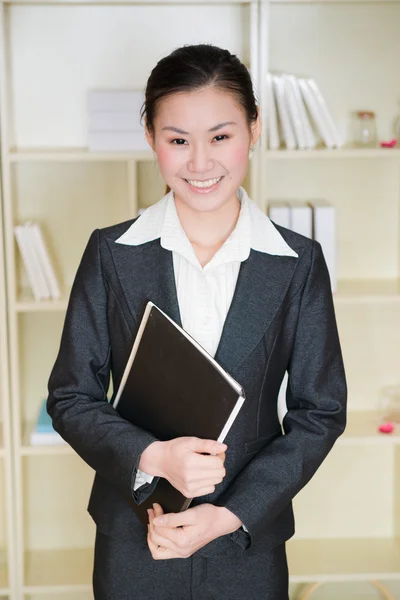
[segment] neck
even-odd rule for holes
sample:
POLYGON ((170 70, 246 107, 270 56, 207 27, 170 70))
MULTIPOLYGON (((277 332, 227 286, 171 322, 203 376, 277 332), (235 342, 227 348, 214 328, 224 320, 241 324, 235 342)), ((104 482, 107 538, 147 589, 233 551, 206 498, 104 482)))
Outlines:
POLYGON ((175 198, 175 204, 180 222, 190 242, 194 245, 206 248, 210 248, 222 245, 235 228, 238 218, 240 210, 240 202, 236 194, 234 198, 224 204, 216 210, 201 212, 193 210, 177 198, 175 198))

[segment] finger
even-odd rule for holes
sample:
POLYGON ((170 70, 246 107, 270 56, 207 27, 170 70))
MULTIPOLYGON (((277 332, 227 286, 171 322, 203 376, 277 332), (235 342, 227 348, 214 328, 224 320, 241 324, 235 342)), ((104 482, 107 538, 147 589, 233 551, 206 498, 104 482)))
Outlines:
POLYGON ((179 556, 167 549, 159 546, 153 542, 150 536, 149 525, 148 527, 148 533, 147 540, 150 551, 154 560, 163 560, 171 558, 180 558, 179 556))
POLYGON ((177 545, 176 543, 177 539, 176 533, 180 530, 176 530, 166 529, 160 530, 153 526, 153 530, 150 534, 151 541, 157 546, 164 548, 182 558, 184 557, 187 550, 185 544, 177 545), (176 539, 169 539, 174 538, 176 539))
POLYGON ((188 445, 193 451, 201 453, 202 452, 209 454, 218 454, 226 451, 228 445, 215 441, 216 440, 203 439, 195 437, 188 437, 188 445))
POLYGON ((196 516, 196 512, 190 509, 177 513, 171 513, 165 514, 159 517, 153 518, 152 525, 159 527, 163 527, 175 528, 184 526, 189 525, 194 525, 197 521, 196 516))
MULTIPOLYGON (((147 511, 149 516, 148 533, 150 539, 151 541, 154 536, 154 528, 153 521, 155 514, 154 510, 152 509, 148 509, 147 511)), ((164 546, 157 545, 154 541, 153 543, 156 547, 158 549, 162 552, 166 549, 164 546)))

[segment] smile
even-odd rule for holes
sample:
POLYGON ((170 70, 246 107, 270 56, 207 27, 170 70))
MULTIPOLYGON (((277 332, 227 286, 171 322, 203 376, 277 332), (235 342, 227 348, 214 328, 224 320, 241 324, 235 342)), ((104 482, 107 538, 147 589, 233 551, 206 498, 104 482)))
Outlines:
POLYGON ((185 179, 185 180, 191 187, 196 188, 199 190, 206 190, 208 191, 215 188, 223 178, 222 175, 221 177, 202 181, 185 179))

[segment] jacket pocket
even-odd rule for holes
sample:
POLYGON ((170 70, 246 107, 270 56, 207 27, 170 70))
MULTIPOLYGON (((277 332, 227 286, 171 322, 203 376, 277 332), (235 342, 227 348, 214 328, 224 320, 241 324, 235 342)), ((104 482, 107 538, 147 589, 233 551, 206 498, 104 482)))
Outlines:
POLYGON ((260 437, 253 441, 245 443, 245 455, 251 454, 257 452, 274 439, 282 435, 282 431, 280 427, 276 431, 272 433, 267 436, 260 437))

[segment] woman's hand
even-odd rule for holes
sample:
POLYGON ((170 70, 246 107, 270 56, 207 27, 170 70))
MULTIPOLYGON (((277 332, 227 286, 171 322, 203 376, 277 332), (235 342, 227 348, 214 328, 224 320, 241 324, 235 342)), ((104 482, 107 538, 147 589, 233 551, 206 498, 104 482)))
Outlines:
POLYGON ((216 441, 187 436, 189 437, 180 437, 164 442, 153 442, 142 454, 138 468, 150 475, 160 476, 166 479, 187 498, 193 498, 214 492, 217 484, 221 483, 226 473, 224 466, 226 445, 216 441))
POLYGON ((180 513, 172 513, 164 515, 162 507, 154 503, 154 509, 148 509, 149 519, 147 540, 152 556, 155 560, 161 560, 173 558, 188 558, 198 550, 216 538, 234 531, 242 525, 240 519, 224 507, 219 507, 205 503, 189 509, 180 513), (162 522, 155 524, 153 522, 154 518, 161 518, 162 522))

